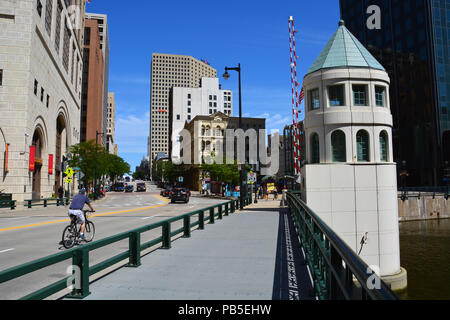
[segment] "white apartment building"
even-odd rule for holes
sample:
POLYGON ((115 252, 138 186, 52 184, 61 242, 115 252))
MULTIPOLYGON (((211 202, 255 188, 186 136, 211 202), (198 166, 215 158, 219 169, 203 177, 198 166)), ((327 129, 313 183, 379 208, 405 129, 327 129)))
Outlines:
POLYGON ((76 34, 83 34, 76 28, 82 28, 81 21, 71 21, 66 2, 59 0, 22 0, 18 1, 0 0, 0 191, 12 194, 14 200, 21 201, 32 198, 36 199, 49 198, 63 182, 59 166, 63 155, 67 155, 69 146, 79 143, 80 135, 81 81, 82 73, 82 51, 76 34))
POLYGON ((210 115, 220 112, 232 118, 233 113, 232 90, 222 90, 218 78, 211 78, 203 77, 201 80, 201 88, 186 88, 176 87, 172 89, 170 99, 170 124, 169 129, 170 143, 169 158, 176 163, 180 158, 180 151, 181 147, 180 138, 180 133, 185 126, 186 122, 189 122, 197 116, 210 115))
POLYGON ((150 118, 150 136, 148 142, 148 155, 150 159, 150 168, 153 168, 153 161, 159 153, 165 153, 168 157, 169 153, 169 95, 170 89, 177 87, 194 88, 200 88, 202 77, 208 77, 213 78, 217 77, 217 71, 213 68, 205 61, 201 61, 189 56, 169 54, 153 53, 151 67, 151 95, 150 118))

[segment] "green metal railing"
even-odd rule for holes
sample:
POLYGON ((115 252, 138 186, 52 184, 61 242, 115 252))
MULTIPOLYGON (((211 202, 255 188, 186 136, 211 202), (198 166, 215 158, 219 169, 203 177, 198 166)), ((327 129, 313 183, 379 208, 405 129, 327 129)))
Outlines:
POLYGON ((320 300, 397 300, 398 298, 384 282, 374 273, 368 274, 369 267, 349 246, 312 211, 300 198, 298 193, 287 193, 287 199, 289 206, 291 212, 305 252, 307 263, 311 271, 314 282, 316 293, 320 300), (375 283, 380 283, 380 288, 371 288, 375 283))
POLYGON ((57 198, 55 199, 51 198, 49 199, 29 200, 24 200, 25 204, 26 207, 30 209, 33 207, 39 206, 43 206, 45 208, 52 205, 59 206, 69 205, 71 199, 67 198, 62 198, 64 199, 57 198))
MULTIPOLYGON (((89 277, 98 273, 116 264, 128 259, 128 263, 125 267, 139 267, 141 264, 141 255, 142 251, 155 246, 161 244, 161 249, 171 249, 172 238, 180 234, 187 239, 191 236, 192 228, 198 226, 198 230, 204 230, 206 220, 211 224, 215 223, 216 219, 222 219, 223 217, 236 212, 239 207, 239 198, 228 202, 212 206, 185 214, 126 232, 103 239, 47 257, 12 268, 4 271, 0 271, 0 284, 23 276, 33 272, 67 260, 72 258, 72 265, 78 267, 80 271, 80 288, 74 289, 68 298, 82 299, 86 297, 90 294, 89 287, 89 277), (125 239, 129 239, 129 246, 128 250, 95 265, 91 266, 89 262, 89 253, 94 250, 116 243, 125 239), (153 230, 161 227, 162 232, 161 236, 146 243, 141 243, 141 235, 146 232, 153 230), (171 229, 172 224, 178 221, 183 221, 183 227, 173 231, 171 229), (197 216, 196 221, 192 221, 195 216, 197 216)), ((68 288, 68 281, 73 278, 69 276, 46 287, 26 296, 19 300, 41 300, 68 288)), ((245 199, 245 205, 250 203, 249 199, 245 199)))

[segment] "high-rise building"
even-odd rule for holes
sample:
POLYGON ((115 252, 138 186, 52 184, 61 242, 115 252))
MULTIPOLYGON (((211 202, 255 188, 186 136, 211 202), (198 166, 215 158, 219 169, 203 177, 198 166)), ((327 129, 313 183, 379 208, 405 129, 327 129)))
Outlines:
POLYGON ((98 24, 98 28, 100 36, 100 48, 103 54, 104 65, 103 88, 103 128, 102 132, 106 132, 107 118, 108 101, 109 79, 109 62, 110 50, 109 37, 108 22, 107 15, 104 14, 86 13, 86 18, 92 20, 96 20, 98 24))
POLYGON ((69 186, 64 183, 60 167, 62 157, 67 155, 70 146, 80 142, 80 127, 82 52, 78 35, 82 33, 82 22, 72 18, 67 1, 51 0, 22 0, 20 1, 0 1, 0 165, 0 190, 5 193, 12 194, 13 200, 18 200, 50 198, 63 185, 67 191, 69 186))
POLYGON ((85 39, 83 59, 84 63, 83 74, 82 105, 81 112, 81 141, 88 141, 93 140, 101 144, 106 145, 106 138, 102 135, 104 122, 103 113, 104 68, 104 61, 100 45, 100 39, 99 26, 97 20, 85 19, 85 39))
POLYGON ((115 120, 116 110, 115 95, 113 92, 109 92, 108 95, 107 121, 106 131, 105 131, 107 139, 107 144, 106 148, 109 153, 114 154, 115 128, 115 120))
POLYGON ((162 153, 169 154, 169 95, 170 89, 175 87, 196 88, 201 87, 201 81, 202 77, 217 78, 217 71, 213 68, 205 61, 201 61, 189 56, 168 54, 155 53, 152 55, 151 70, 151 95, 150 118, 150 135, 148 143, 148 147, 150 162, 150 168, 153 168, 153 161, 158 153, 162 153))
POLYGON ((199 115, 211 115, 217 112, 221 112, 231 117, 233 113, 232 91, 228 90, 222 90, 218 78, 208 78, 204 77, 201 81, 201 88, 182 88, 176 87, 171 90, 169 98, 169 137, 171 137, 169 144, 169 158, 175 162, 179 160, 180 156, 180 133, 184 128, 186 121, 189 122, 199 115))
POLYGON ((446 161, 450 161, 450 37, 450 0, 424 0, 410 1, 388 0, 340 0, 341 16, 349 29, 386 69, 391 79, 390 99, 394 121, 393 135, 394 145, 394 159, 400 172, 406 169, 410 176, 399 178, 399 185, 418 186, 438 185, 443 183, 443 173, 446 166, 446 161), (380 12, 368 10, 370 6, 378 6, 380 12), (372 23, 379 19, 379 29, 372 27, 372 23))

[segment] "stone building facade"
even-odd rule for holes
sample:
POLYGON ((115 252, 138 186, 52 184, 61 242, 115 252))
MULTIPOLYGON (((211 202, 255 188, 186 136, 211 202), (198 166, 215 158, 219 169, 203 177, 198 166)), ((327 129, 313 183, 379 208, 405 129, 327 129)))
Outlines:
POLYGON ((80 141, 80 123, 82 60, 82 54, 75 27, 82 26, 81 22, 71 21, 66 1, 54 0, 0 0, 0 73, 2 74, 0 84, 0 191, 13 194, 13 200, 50 198, 63 182, 59 166, 63 156, 67 155, 68 147, 80 141), (34 170, 30 171, 30 150, 35 150, 34 170))

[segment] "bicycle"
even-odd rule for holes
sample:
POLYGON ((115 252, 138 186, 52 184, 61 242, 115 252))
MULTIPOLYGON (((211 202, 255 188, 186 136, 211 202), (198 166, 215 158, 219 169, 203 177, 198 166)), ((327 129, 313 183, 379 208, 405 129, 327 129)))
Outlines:
MULTIPOLYGON (((71 216, 71 221, 70 225, 65 228, 63 232, 62 239, 62 243, 65 249, 69 249, 81 242, 79 241, 81 225, 78 228, 78 220, 76 216, 71 216)), ((88 243, 93 241, 95 233, 95 227, 94 223, 87 218, 87 213, 94 212, 89 210, 83 210, 84 217, 86 222, 84 233, 85 238, 84 241, 88 243)))

